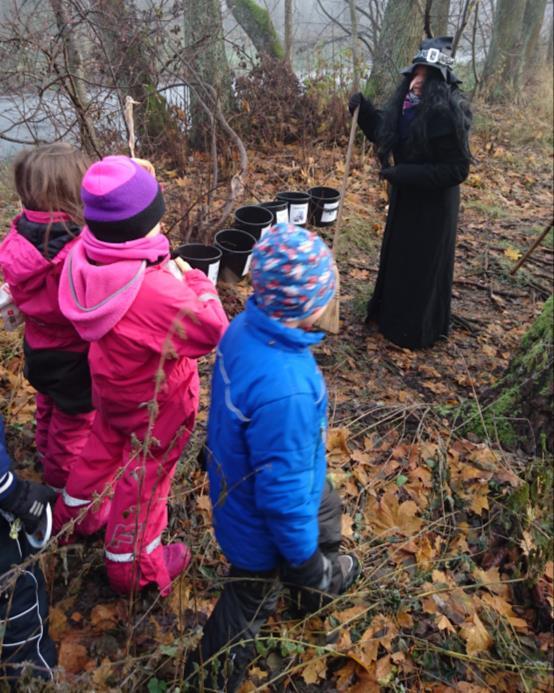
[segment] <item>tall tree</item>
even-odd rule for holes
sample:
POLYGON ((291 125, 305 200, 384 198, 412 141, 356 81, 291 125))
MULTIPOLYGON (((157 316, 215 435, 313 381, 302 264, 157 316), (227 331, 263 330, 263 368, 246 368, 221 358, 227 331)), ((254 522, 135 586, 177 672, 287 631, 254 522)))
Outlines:
POLYGON ((277 59, 283 59, 285 56, 285 52, 275 28, 268 10, 259 6, 254 0, 226 0, 231 12, 238 23, 251 40, 259 55, 265 54, 277 59))
POLYGON ((85 87, 83 64, 80 48, 78 41, 73 30, 71 18, 69 14, 67 4, 60 0, 50 0, 50 4, 55 17, 61 40, 63 44, 65 64, 61 77, 66 91, 72 102, 79 121, 81 146, 92 156, 100 154, 100 146, 98 142, 93 122, 89 114, 90 102, 85 87))
POLYGON ((448 29, 448 20, 450 8, 450 0, 427 0, 428 4, 429 25, 431 36, 446 36, 448 29))
POLYGON ((373 67, 366 88, 367 96, 386 99, 391 93, 398 81, 399 70, 410 63, 418 48, 423 34, 424 18, 418 2, 410 0, 388 0, 383 20, 383 25, 378 40, 374 58, 373 67))
MULTIPOLYGON (((494 16, 492 38, 485 65, 481 86, 481 92, 490 103, 513 99, 515 76, 518 72, 523 50, 522 24, 527 0, 498 0, 494 16)), ((535 3, 539 0, 531 0, 535 3)))
POLYGON ((349 7, 351 23, 352 56, 353 66, 353 80, 354 90, 358 92, 360 80, 360 70, 361 66, 360 59, 358 35, 358 22, 356 4, 356 0, 349 0, 349 7))
POLYGON ((293 0, 285 0, 284 9, 284 26, 285 48, 285 58, 292 66, 293 29, 293 0))
POLYGON ((226 55, 222 21, 221 8, 219 0, 185 0, 185 41, 192 75, 187 75, 191 88, 190 110, 191 114, 191 123, 190 140, 195 147, 204 147, 206 143, 205 132, 206 112, 200 101, 209 106, 210 98, 217 98, 222 110, 226 111, 231 99, 231 75, 226 55))
POLYGON ((544 18, 547 0, 527 0, 524 13, 522 31, 523 53, 516 79, 516 88, 521 87, 523 75, 528 75, 530 79, 536 78, 536 71, 541 61, 541 53, 540 36, 544 18))
POLYGON ((157 91, 157 81, 155 52, 150 43, 150 37, 147 24, 138 21, 134 4, 125 0, 91 0, 91 11, 90 19, 101 38, 101 43, 104 53, 102 57, 104 70, 113 83, 113 87, 117 90, 122 108, 126 96, 130 96, 138 103, 135 110, 136 120, 136 130, 139 143, 148 151, 168 143, 166 139, 171 128, 171 119, 166 101, 157 91))

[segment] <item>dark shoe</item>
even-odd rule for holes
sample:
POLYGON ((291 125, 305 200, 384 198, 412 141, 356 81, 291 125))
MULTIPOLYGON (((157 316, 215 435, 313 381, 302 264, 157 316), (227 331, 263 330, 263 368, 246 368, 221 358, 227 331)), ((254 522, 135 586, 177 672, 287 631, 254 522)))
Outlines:
POLYGON ((341 594, 348 591, 361 574, 361 567, 358 559, 352 554, 343 554, 338 557, 337 565, 340 572, 341 581, 339 589, 337 593, 341 594))

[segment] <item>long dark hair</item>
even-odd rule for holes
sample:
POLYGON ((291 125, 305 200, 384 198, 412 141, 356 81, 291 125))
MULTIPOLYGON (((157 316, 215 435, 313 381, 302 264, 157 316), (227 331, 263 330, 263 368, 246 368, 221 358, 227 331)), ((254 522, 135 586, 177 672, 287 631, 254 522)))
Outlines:
MULTIPOLYGON (((434 133, 430 131, 431 122, 439 117, 451 122, 454 127, 455 134, 460 151, 465 158, 472 160, 468 138, 472 117, 469 104, 457 85, 445 82, 437 70, 430 68, 427 72, 422 91, 421 101, 417 109, 417 113, 410 128, 406 147, 418 157, 427 157, 431 150, 430 143, 434 133)), ((414 75, 406 75, 384 108, 378 140, 377 153, 382 166, 388 165, 391 153, 399 141, 399 123, 402 113, 402 105, 414 75)))

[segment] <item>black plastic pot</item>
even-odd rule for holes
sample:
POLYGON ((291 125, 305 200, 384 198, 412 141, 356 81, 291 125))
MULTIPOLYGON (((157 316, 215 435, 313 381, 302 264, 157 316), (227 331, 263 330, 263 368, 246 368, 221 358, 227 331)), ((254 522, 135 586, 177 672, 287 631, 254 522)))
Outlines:
POLYGON ((286 191, 277 193, 276 199, 288 202, 289 223, 296 225, 301 226, 305 226, 308 220, 308 216, 310 197, 310 193, 301 192, 286 191))
POLYGON ((184 244, 176 249, 172 255, 180 257, 189 263, 191 267, 199 269, 205 273, 211 281, 215 284, 217 281, 222 255, 222 251, 218 248, 214 246, 199 244, 184 244))
POLYGON ((337 218, 340 201, 340 191, 329 187, 315 187, 310 189, 311 198, 310 205, 310 223, 318 227, 324 227, 333 225, 337 218))
POLYGON ((224 281, 231 283, 238 283, 249 271, 252 250, 256 242, 255 237, 246 231, 233 228, 231 229, 224 229, 216 233, 214 241, 215 246, 222 251, 222 255, 220 277, 224 281))
POLYGON ((256 240, 259 240, 266 230, 270 228, 274 221, 274 215, 271 210, 255 205, 244 206, 236 210, 235 215, 235 228, 246 231, 254 236, 256 240))
POLYGON ((274 200, 260 203, 259 207, 263 207, 270 210, 274 215, 275 220, 274 222, 275 224, 284 223, 288 223, 288 202, 283 200, 274 200))

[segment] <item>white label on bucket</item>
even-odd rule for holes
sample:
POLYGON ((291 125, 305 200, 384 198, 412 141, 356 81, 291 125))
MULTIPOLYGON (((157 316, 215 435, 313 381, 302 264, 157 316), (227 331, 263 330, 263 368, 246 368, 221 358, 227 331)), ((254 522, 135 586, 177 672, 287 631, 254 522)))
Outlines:
POLYGON ((261 232, 260 239, 264 237, 264 235, 268 232, 271 227, 270 225, 261 230, 261 232))
POLYGON ((251 263, 252 255, 250 254, 245 264, 244 269, 242 275, 243 277, 248 274, 250 267, 251 263))
POLYGON ((275 212, 276 220, 276 224, 283 223, 288 223, 289 219, 288 210, 288 208, 286 208, 282 210, 276 210, 275 212))
POLYGON ((327 223, 335 221, 337 217, 339 204, 338 202, 324 204, 323 210, 321 216, 321 223, 327 223))
POLYGON ((308 202, 304 203, 298 204, 290 204, 289 219, 290 223, 295 224, 302 224, 306 223, 307 219, 308 211, 308 202))
POLYGON ((217 281, 219 272, 220 263, 219 259, 218 261, 213 263, 208 266, 208 277, 212 282, 215 285, 217 281))

